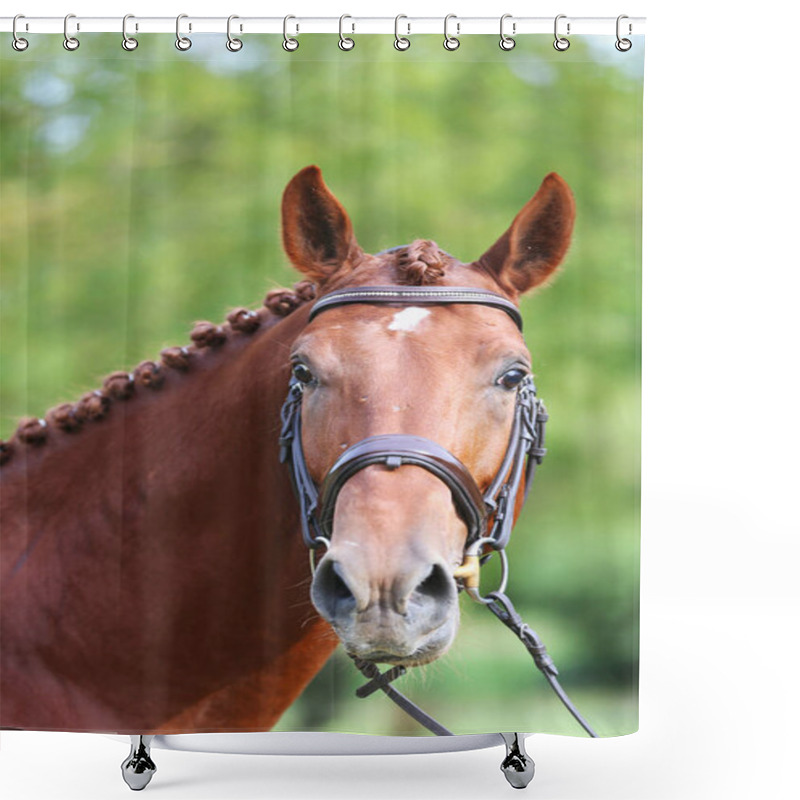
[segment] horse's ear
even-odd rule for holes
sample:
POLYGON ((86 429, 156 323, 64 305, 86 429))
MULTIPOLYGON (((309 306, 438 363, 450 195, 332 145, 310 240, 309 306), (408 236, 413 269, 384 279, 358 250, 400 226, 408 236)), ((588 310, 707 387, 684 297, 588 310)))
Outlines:
POLYGON ((537 192, 520 211, 505 234, 476 262, 477 266, 491 273, 503 287, 512 292, 523 293, 544 282, 555 270, 563 259, 569 246, 575 215, 575 206, 572 194, 565 181, 554 172, 546 176, 537 192))
POLYGON ((352 224, 345 210, 324 183, 320 169, 316 166, 308 166, 295 175, 285 189, 282 202, 282 229, 284 249, 294 266, 312 280, 321 285, 336 272, 349 265, 361 252, 353 234, 352 224))

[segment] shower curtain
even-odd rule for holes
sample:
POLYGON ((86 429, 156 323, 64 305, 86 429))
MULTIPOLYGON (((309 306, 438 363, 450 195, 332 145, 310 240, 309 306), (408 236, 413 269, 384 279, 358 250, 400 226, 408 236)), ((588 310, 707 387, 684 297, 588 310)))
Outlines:
MULTIPOLYGON (((277 463, 280 419, 259 409, 278 409, 293 379, 312 382, 281 336, 256 359, 257 343, 338 284, 324 273, 347 226, 331 209, 344 208, 361 251, 373 255, 397 248, 433 282, 442 264, 475 262, 497 242, 530 200, 553 172, 574 200, 574 226, 566 255, 548 278, 518 300, 537 390, 548 410, 547 453, 508 544, 508 597, 546 645, 572 700, 600 736, 624 735, 637 729, 642 41, 620 53, 612 36, 576 36, 562 53, 544 36, 521 37, 513 51, 500 50, 496 36, 472 36, 451 52, 434 36, 419 36, 402 52, 385 36, 357 36, 350 52, 339 49, 336 35, 303 35, 295 52, 284 50, 279 37, 247 36, 240 51, 226 50, 224 35, 195 36, 190 49, 180 53, 169 36, 152 36, 127 53, 113 34, 86 34, 78 51, 66 52, 59 37, 38 36, 26 52, 0 48, 0 318, 1 558, 0 728, 136 733, 275 730, 425 735, 426 730, 378 691, 356 697, 367 681, 311 601, 312 571, 294 509, 287 465, 277 463), (310 243, 299 259, 287 229, 310 243), (314 248, 320 257, 313 270, 296 269, 314 248), (224 510, 207 509, 202 497, 226 497, 224 510)), ((452 644, 428 664, 411 665, 391 683, 455 734, 516 731, 585 735, 553 694, 521 643, 485 606, 460 591, 452 644)), ((402 309, 356 306, 347 315, 383 314, 411 340, 430 307, 401 318, 402 309)), ((448 386, 453 402, 476 389, 468 368, 476 358, 453 341, 448 361, 465 359, 461 377, 448 386)), ((379 369, 359 354, 333 348, 326 358, 357 372, 379 369)), ((496 589, 502 577, 497 553, 482 567, 481 592, 496 589)), ((516 331, 509 314, 482 307, 474 317, 516 331)), ((338 308, 315 317, 327 332, 346 313, 338 308)), ((393 365, 399 389, 414 370, 401 361, 393 365)), ((359 409, 336 407, 330 425, 359 409)), ((406 498, 410 505, 430 502, 424 494, 406 498)), ((315 442, 304 442, 313 469, 315 442)), ((509 367, 497 381, 519 380, 509 367)), ((415 401, 425 409, 424 384, 415 401)))

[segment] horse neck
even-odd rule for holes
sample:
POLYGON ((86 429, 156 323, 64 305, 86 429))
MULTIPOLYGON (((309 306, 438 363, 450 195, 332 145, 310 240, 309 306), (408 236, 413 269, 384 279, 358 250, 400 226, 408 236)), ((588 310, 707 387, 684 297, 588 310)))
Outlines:
MULTIPOLYGON (((73 661, 91 662, 94 648, 109 674, 75 675, 88 699, 108 689, 115 705, 147 729, 204 712, 202 702, 220 687, 240 686, 239 694, 257 693, 259 700, 236 702, 237 707, 257 709, 256 727, 269 727, 324 662, 335 645, 310 606, 308 556, 300 537, 298 513, 285 467, 279 463, 280 410, 288 386, 288 349, 307 321, 307 310, 300 309, 267 330, 226 343, 218 352, 208 352, 188 374, 170 372, 163 388, 114 405, 106 418, 31 451, 4 474, 2 523, 3 621, 8 640, 52 640, 51 613, 61 613, 87 633, 78 655, 63 644, 48 657, 60 672, 70 672, 73 661), (135 685, 149 673, 163 677, 165 662, 174 678, 167 691, 170 699, 156 697, 147 709, 135 685), (272 672, 279 662, 285 683, 264 693, 263 681, 246 677, 272 672), (264 707, 264 696, 278 699, 264 707)), ((207 724, 229 724, 230 703, 212 704, 223 716, 207 724)), ((108 719, 108 725, 128 724, 119 719, 108 719)))
POLYGON ((286 473, 278 464, 279 413, 288 382, 288 347, 304 325, 307 314, 303 309, 251 336, 235 336, 223 347, 200 352, 188 373, 169 369, 162 389, 141 389, 133 399, 113 403, 107 418, 86 424, 78 434, 53 431, 44 446, 28 445, 2 470, 4 518, 9 526, 15 516, 39 510, 47 528, 55 527, 54 520, 78 512, 84 526, 94 518, 85 510, 95 509, 98 524, 88 526, 99 537, 118 526, 101 524, 115 517, 125 525, 149 518, 157 509, 164 514, 158 528, 175 527, 174 511, 182 506, 208 506, 212 497, 234 526, 246 495, 255 490, 277 519, 293 512, 286 473))

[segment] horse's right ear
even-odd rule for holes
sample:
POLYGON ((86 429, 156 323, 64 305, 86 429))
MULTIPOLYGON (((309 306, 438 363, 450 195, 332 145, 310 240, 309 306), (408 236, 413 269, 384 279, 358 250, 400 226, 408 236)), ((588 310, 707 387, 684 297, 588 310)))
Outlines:
POLYGON ((352 224, 345 210, 324 183, 319 166, 308 166, 295 175, 285 189, 282 202, 282 232, 284 249, 294 266, 317 284, 321 285, 340 269, 349 267, 361 252, 353 234, 352 224))

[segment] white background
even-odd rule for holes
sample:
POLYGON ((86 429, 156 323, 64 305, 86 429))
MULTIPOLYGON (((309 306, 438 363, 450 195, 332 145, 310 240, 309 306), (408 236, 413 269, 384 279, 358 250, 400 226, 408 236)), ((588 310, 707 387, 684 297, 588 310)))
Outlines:
MULTIPOLYGON (((798 620, 797 409, 798 273, 797 39, 800 32, 797 5, 660 2, 570 2, 566 5, 464 0, 390 3, 385 0, 347 0, 346 5, 296 0, 283 4, 236 0, 235 8, 218 1, 85 0, 67 5, 47 0, 21 0, 3 14, 52 15, 259 15, 497 15, 648 16, 645 95, 643 529, 640 733, 601 741, 540 736, 528 740, 538 773, 528 792, 539 799, 797 798, 800 694, 796 677, 798 620)), ((369 797, 470 798, 508 797, 511 791, 499 772, 500 749, 469 753, 421 756, 310 758, 196 755, 155 751, 159 772, 146 792, 155 798, 369 797)), ((3 798, 108 798, 129 796, 118 771, 127 746, 101 736, 4 732, 0 752, 0 786, 3 798)))

